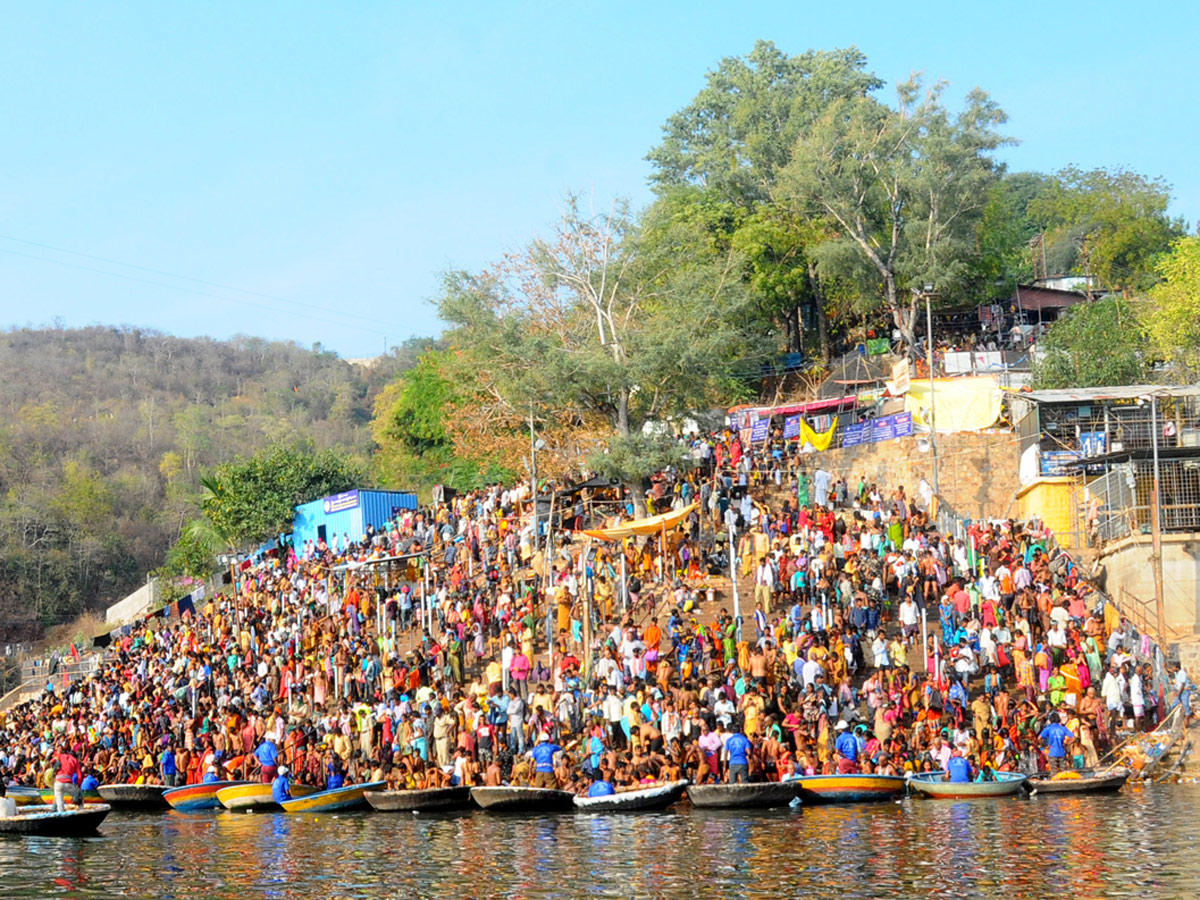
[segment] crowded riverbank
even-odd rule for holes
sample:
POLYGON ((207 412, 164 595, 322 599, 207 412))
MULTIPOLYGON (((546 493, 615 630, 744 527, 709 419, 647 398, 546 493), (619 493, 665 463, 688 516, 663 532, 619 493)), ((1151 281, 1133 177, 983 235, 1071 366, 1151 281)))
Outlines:
POLYGON ((671 523, 642 541, 623 536, 638 529, 632 500, 608 488, 607 507, 582 497, 555 520, 533 521, 527 486, 494 486, 370 524, 366 532, 270 551, 241 565, 232 590, 172 615, 151 617, 116 636, 96 674, 6 712, 2 761, 9 786, 90 790, 106 784, 182 785, 229 780, 324 791, 369 783, 391 791, 512 785, 600 796, 682 781, 695 785, 770 784, 819 775, 909 776, 944 771, 967 783, 1126 764, 1138 775, 1161 762, 1137 736, 1189 716, 1191 683, 1059 556, 1039 522, 973 522, 965 539, 938 533, 927 486, 881 486, 830 473, 781 438, 743 447, 737 434, 725 432, 692 442, 693 469, 664 471, 654 480, 647 512, 671 523), (704 584, 729 567, 752 581, 746 596, 712 598, 704 584), (393 582, 373 564, 398 562, 404 575, 393 582))

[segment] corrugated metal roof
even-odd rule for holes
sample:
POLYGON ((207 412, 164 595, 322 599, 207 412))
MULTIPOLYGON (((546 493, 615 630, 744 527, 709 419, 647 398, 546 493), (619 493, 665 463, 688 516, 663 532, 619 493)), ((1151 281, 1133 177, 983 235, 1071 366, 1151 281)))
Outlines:
POLYGON ((1083 403, 1110 400, 1135 400, 1140 397, 1176 397, 1200 395, 1200 385, 1182 386, 1140 385, 1126 385, 1078 389, 1063 389, 1022 392, 1018 396, 1036 403, 1083 403))

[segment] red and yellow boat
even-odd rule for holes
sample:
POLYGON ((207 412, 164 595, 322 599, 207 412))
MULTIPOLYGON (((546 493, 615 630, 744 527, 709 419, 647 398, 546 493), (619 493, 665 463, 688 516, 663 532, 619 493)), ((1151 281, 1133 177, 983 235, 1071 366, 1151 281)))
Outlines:
POLYGON ((898 799, 904 795, 906 788, 906 779, 902 776, 896 776, 854 773, 856 774, 843 774, 804 776, 794 779, 799 788, 798 795, 804 805, 813 805, 868 802, 898 799))

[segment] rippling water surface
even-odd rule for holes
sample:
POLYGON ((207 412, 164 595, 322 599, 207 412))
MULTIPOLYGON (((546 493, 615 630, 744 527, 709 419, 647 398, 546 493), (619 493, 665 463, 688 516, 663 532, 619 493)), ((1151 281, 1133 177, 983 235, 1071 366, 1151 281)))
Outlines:
POLYGON ((616 816, 565 814, 542 817, 502 817, 477 811, 454 815, 349 813, 337 817, 215 813, 111 814, 98 837, 83 839, 0 838, 0 895, 18 897, 294 898, 455 897, 459 898, 680 897, 858 897, 1149 898, 1200 897, 1200 785, 1128 787, 1118 795, 965 801, 906 800, 896 803, 761 812, 701 811, 682 805, 679 812, 616 816))

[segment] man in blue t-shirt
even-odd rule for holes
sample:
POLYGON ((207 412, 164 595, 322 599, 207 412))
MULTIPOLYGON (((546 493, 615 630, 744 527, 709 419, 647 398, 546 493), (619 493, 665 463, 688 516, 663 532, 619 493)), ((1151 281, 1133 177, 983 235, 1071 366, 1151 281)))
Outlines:
POLYGON ((174 787, 178 785, 178 773, 175 756, 172 745, 169 742, 160 754, 158 759, 163 786, 174 787))
POLYGON ((606 771, 602 771, 597 774, 596 778, 589 787, 588 793, 588 797, 610 796, 615 794, 615 789, 610 779, 612 774, 606 771))
POLYGON ((836 725, 838 735, 835 741, 835 750, 838 756, 837 765, 838 774, 850 774, 859 772, 859 766, 857 760, 859 752, 858 742, 854 735, 850 732, 848 723, 844 720, 839 720, 836 725))
POLYGON ((739 731, 731 734, 725 741, 724 748, 727 764, 728 784, 748 783, 749 778, 749 755, 752 749, 752 744, 746 736, 739 731))
POLYGON ((1062 771, 1068 767, 1068 755, 1065 743, 1076 736, 1071 731, 1060 723, 1059 714, 1052 711, 1049 716, 1049 722, 1039 734, 1039 738, 1045 747, 1049 765, 1049 769, 1052 774, 1062 771))
POLYGON ((550 741, 549 735, 542 731, 538 739, 538 743, 529 753, 535 764, 535 771, 533 786, 539 788, 558 789, 558 783, 554 771, 554 755, 564 752, 562 747, 550 741))
POLYGON ((946 764, 947 780, 953 783, 971 783, 973 774, 972 768, 969 760, 964 757, 959 750, 955 749, 952 756, 946 764))
POLYGON ((273 799, 277 804, 291 799, 289 771, 286 765, 278 767, 278 775, 272 780, 272 795, 273 799))
POLYGON ((271 739, 266 737, 254 752, 254 754, 260 765, 260 782, 264 784, 270 784, 276 776, 278 760, 278 749, 271 739))

